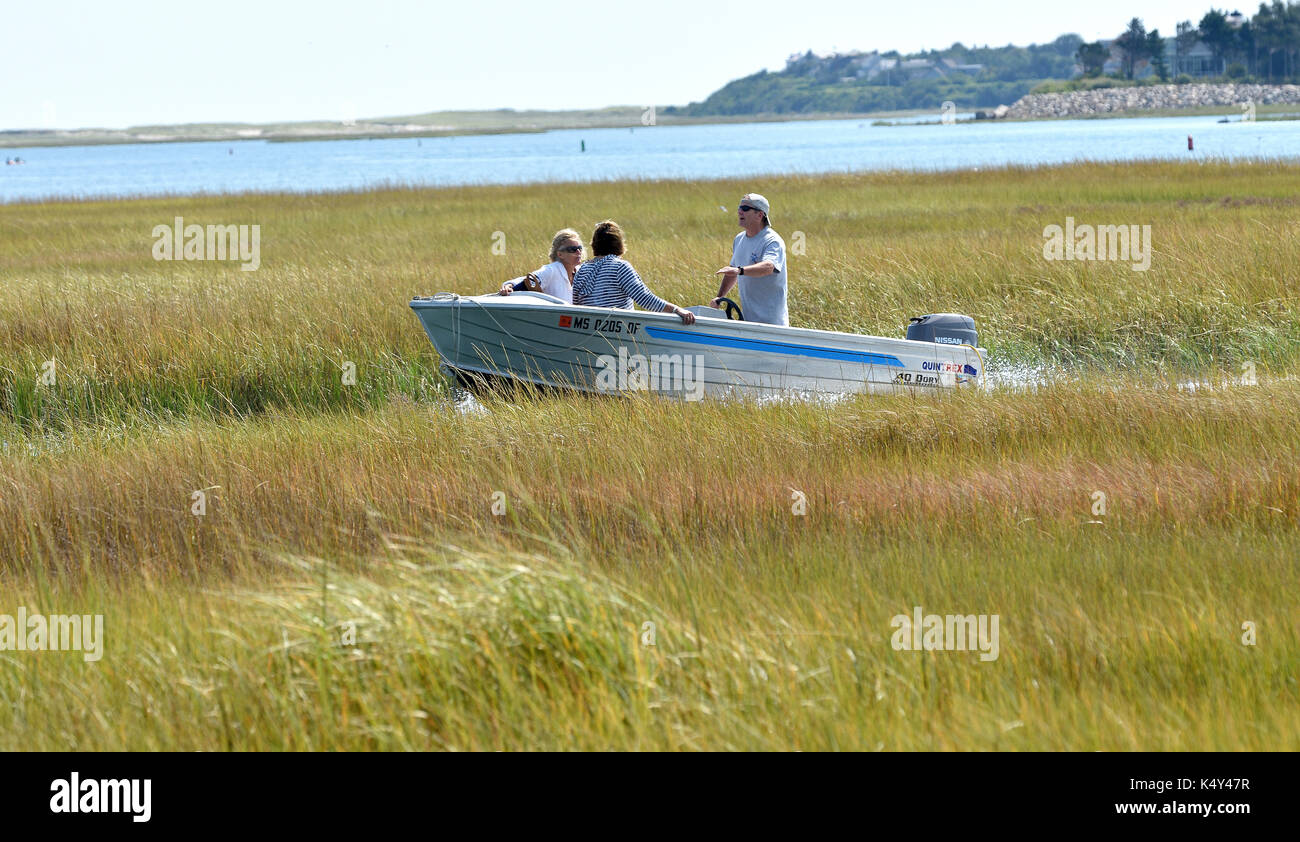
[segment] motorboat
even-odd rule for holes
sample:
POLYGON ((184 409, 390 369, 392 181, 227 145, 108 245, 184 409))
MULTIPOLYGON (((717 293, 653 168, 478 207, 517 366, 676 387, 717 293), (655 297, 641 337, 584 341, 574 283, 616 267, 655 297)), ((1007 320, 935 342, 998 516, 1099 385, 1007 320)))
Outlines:
POLYGON ((596 393, 657 392, 691 400, 706 396, 768 396, 890 392, 982 386, 985 351, 979 348, 973 318, 958 314, 932 314, 911 319, 906 338, 892 338, 747 322, 732 301, 722 309, 700 306, 689 308, 698 318, 688 326, 675 314, 569 304, 545 293, 521 291, 508 296, 443 294, 415 298, 409 303, 440 356, 443 368, 465 384, 504 381, 596 393))

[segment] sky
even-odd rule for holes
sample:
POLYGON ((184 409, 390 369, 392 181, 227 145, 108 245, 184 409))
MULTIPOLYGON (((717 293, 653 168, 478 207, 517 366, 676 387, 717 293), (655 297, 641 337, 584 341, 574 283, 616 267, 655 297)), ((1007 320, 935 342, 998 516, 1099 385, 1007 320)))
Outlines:
MULTIPOLYGON (((661 106, 699 101, 727 82, 765 69, 779 71, 794 52, 944 48, 958 41, 969 46, 1044 43, 1071 31, 1089 40, 1116 36, 1134 15, 1169 36, 1181 19, 1200 20, 1211 0, 1095 0, 1085 3, 1003 0, 995 5, 969 0, 799 0, 792 2, 716 0, 660 0, 545 3, 492 0, 394 0, 283 2, 278 0, 206 2, 10 0, 0 16, 0 129, 104 127, 205 122, 264 122, 360 119, 444 110, 517 109, 568 110, 618 105, 661 106)), ((1258 3, 1240 9, 1253 15, 1258 3)))

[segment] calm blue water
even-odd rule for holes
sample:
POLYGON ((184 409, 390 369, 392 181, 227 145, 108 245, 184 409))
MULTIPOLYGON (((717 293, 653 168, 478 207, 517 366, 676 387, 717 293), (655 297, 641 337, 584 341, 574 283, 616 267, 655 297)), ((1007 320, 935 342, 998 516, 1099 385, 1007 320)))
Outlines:
POLYGON ((273 143, 262 141, 140 144, 50 148, 4 149, 0 156, 25 158, 26 165, 0 167, 0 200, 246 191, 328 191, 387 184, 447 185, 655 178, 714 178, 776 173, 813 173, 897 169, 923 170, 1054 163, 1083 159, 1300 157, 1300 122, 1217 123, 1217 116, 872 127, 869 121, 848 120, 552 131, 546 133, 435 138, 273 143), (1195 138, 1195 153, 1185 147, 1189 133, 1195 138))

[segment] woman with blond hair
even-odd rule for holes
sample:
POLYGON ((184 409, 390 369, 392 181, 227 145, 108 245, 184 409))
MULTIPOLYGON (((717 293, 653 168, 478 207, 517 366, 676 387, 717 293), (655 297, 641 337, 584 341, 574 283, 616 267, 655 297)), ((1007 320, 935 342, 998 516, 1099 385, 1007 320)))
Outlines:
POLYGON ((526 276, 503 283, 499 295, 508 295, 515 291, 521 291, 528 288, 527 279, 532 278, 539 282, 541 292, 556 297, 567 303, 573 303, 572 282, 575 274, 582 261, 583 246, 579 234, 574 230, 566 228, 559 231, 554 235, 549 256, 551 262, 526 276))
POLYGON ((589 306, 631 309, 634 302, 649 311, 674 313, 686 324, 694 324, 695 316, 692 312, 659 298, 647 286, 629 262, 621 258, 625 251, 623 232, 616 222, 607 219, 596 226, 591 243, 593 258, 579 267, 573 278, 574 303, 589 306))

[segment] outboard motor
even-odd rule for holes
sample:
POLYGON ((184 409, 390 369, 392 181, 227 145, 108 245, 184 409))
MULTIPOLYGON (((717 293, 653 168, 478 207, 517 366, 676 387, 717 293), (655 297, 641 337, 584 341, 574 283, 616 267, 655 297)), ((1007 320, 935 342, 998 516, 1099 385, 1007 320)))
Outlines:
POLYGON ((953 345, 966 344, 978 348, 977 333, 973 318, 961 314, 943 313, 911 318, 906 333, 907 340, 930 342, 953 345))

